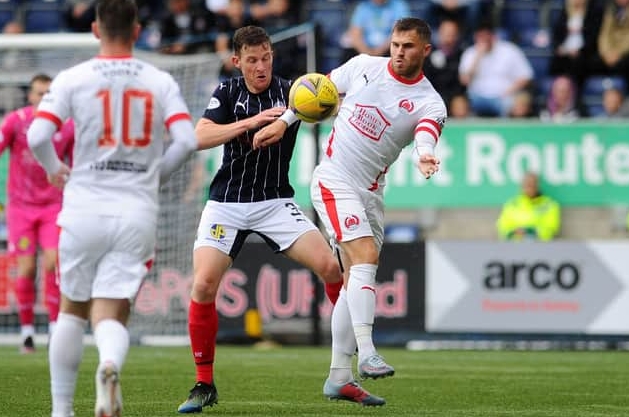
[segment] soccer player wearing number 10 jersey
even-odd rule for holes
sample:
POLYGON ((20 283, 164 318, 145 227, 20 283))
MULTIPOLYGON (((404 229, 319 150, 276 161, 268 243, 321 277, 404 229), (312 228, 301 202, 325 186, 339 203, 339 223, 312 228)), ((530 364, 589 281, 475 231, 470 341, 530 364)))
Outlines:
POLYGON ((100 0, 96 7, 96 19, 91 30, 100 41, 99 56, 58 73, 41 103, 35 119, 28 132, 28 142, 36 157, 46 170, 52 183, 64 188, 63 205, 57 222, 61 229, 59 248, 61 306, 58 321, 50 341, 49 355, 53 417, 73 417, 73 401, 82 349, 83 334, 90 318, 99 358, 95 375, 96 391, 95 417, 119 417, 123 411, 120 381, 121 370, 129 349, 129 334, 126 327, 131 305, 152 263, 156 241, 159 187, 198 147, 188 109, 172 76, 132 56, 133 46, 140 32, 135 0, 100 0), (50 138, 68 116, 73 118, 76 128, 73 166, 71 170, 57 158, 50 138), (168 129, 172 143, 164 152, 164 126, 168 129))

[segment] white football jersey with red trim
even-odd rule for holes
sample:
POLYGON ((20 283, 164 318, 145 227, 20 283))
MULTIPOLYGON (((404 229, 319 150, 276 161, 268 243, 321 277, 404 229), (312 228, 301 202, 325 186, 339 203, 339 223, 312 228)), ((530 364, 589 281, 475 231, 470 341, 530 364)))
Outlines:
POLYGON ((381 189, 384 185, 384 175, 389 167, 398 157, 401 151, 415 139, 418 145, 428 143, 436 144, 447 116, 445 104, 430 82, 422 74, 415 80, 408 80, 397 77, 390 67, 390 58, 364 55, 354 57, 338 68, 331 71, 330 78, 344 97, 339 111, 328 139, 323 145, 322 169, 329 169, 344 175, 346 179, 363 189, 381 189))
POLYGON ((158 196, 160 161, 165 148, 164 141, 165 126, 181 119, 190 119, 189 111, 181 95, 179 87, 171 75, 131 56, 122 58, 97 57, 61 72, 54 79, 37 112, 37 117, 45 117, 58 125, 70 116, 75 122, 75 141, 72 171, 64 190, 63 212, 84 212, 104 214, 116 214, 137 212, 141 216, 156 215, 158 208, 158 196))

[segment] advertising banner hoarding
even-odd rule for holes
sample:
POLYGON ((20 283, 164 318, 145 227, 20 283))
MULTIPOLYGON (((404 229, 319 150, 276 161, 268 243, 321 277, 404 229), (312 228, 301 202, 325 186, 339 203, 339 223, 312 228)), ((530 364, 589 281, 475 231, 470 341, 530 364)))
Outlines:
POLYGON ((430 332, 531 333, 629 334, 629 242, 621 241, 564 242, 560 241, 544 243, 534 242, 431 241, 426 243, 426 330, 430 332))
MULTIPOLYGON (((390 168, 386 176, 385 198, 388 209, 404 209, 428 207, 458 208, 467 207, 499 207, 518 190, 522 174, 528 170, 539 172, 542 179, 542 187, 552 187, 552 194, 563 206, 629 204, 629 194, 625 191, 629 183, 629 144, 626 140, 629 124, 588 122, 565 124, 497 122, 460 123, 448 121, 435 152, 441 159, 440 172, 427 181, 419 175, 412 159, 410 147, 404 149, 400 157, 390 168)), ((312 125, 304 125, 300 129, 290 173, 292 183, 295 188, 297 202, 304 207, 310 207, 309 186, 315 162, 315 143, 312 132, 312 125)), ((217 148, 208 153, 207 173, 210 179, 221 160, 221 149, 217 148)), ((325 123, 320 125, 321 143, 327 143, 326 138, 331 126, 325 123)))
MULTIPOLYGON (((243 335, 246 313, 251 310, 257 310, 263 323, 271 327, 276 334, 296 332, 306 333, 311 331, 310 322, 312 302, 315 288, 310 271, 282 255, 275 254, 265 243, 251 242, 245 244, 234 264, 224 276, 217 297, 217 309, 219 316, 221 335, 235 337, 243 335)), ((403 244, 389 243, 384 245, 377 277, 376 332, 414 331, 419 332, 423 330, 424 296, 423 290, 424 270, 424 242, 403 244)), ((186 334, 187 330, 185 323, 192 277, 183 275, 174 270, 162 269, 143 285, 134 306, 133 325, 137 332, 153 334, 186 334), (181 323, 173 327, 173 322, 181 323)), ((319 306, 319 315, 323 321, 328 322, 332 311, 332 304, 324 297, 319 306)))

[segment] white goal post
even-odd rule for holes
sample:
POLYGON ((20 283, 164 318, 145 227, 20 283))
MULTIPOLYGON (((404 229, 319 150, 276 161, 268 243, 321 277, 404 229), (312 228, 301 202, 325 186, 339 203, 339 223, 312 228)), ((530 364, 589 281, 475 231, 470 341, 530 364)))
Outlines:
MULTIPOLYGON (((132 334, 142 340, 155 340, 154 336, 173 336, 181 338, 187 334, 187 311, 192 271, 192 246, 200 213, 206 197, 207 187, 213 173, 207 170, 210 165, 216 168, 215 164, 206 164, 205 154, 199 153, 180 170, 172 178, 162 189, 157 252, 154 266, 135 304, 131 325, 132 334), (204 176, 203 181, 197 182, 197 167, 204 176)), ((92 34, 59 33, 55 34, 30 34, 0 35, 0 117, 6 112, 25 105, 24 92, 31 78, 38 73, 45 73, 53 77, 60 71, 96 55, 98 51, 98 42, 92 34)), ((136 49, 136 56, 170 73, 180 85, 184 97, 194 119, 198 119, 201 115, 219 81, 220 59, 217 55, 208 53, 189 55, 167 55, 136 49)), ((314 25, 306 23, 272 35, 273 43, 289 40, 296 41, 305 52, 303 66, 309 72, 315 70, 315 36, 314 25)), ((0 172, 0 187, 5 188, 6 172, 0 172)), ((13 294, 8 294, 13 307, 9 314, 15 314, 16 309, 13 294)), ((6 321, 0 321, 0 332, 6 332, 6 321)), ((38 303, 37 312, 44 315, 43 304, 38 303)), ((8 313, 0 308, 0 316, 8 313)))

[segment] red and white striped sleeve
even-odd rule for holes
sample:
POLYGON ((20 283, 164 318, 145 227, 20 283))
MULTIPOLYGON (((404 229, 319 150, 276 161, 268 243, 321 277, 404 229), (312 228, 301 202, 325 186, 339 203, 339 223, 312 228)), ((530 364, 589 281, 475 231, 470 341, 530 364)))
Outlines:
POLYGON ((444 105, 435 105, 434 108, 429 109, 425 116, 421 118, 418 122, 414 132, 414 141, 415 143, 414 152, 418 156, 426 153, 430 154, 434 154, 434 150, 440 138, 446 119, 446 110, 444 105))

